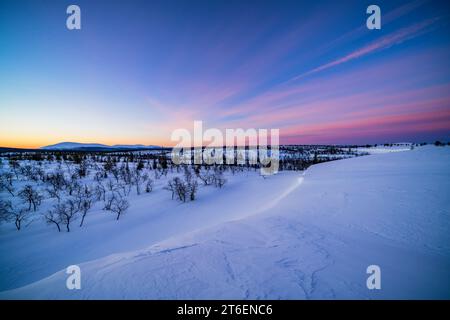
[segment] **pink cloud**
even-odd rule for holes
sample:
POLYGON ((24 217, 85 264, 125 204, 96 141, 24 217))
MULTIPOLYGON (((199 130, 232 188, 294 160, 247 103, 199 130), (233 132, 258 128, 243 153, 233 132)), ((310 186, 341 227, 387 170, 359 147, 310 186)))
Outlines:
POLYGON ((299 79, 350 61, 367 55, 376 52, 383 50, 402 43, 430 31, 429 27, 439 20, 439 18, 433 18, 421 22, 408 27, 403 28, 374 42, 355 51, 345 56, 331 62, 325 64, 293 78, 288 81, 294 81, 299 79))
POLYGON ((421 132, 430 132, 440 130, 450 130, 450 109, 431 112, 427 111, 412 113, 414 114, 389 115, 359 119, 344 120, 331 123, 312 124, 299 126, 294 126, 280 130, 280 135, 287 138, 292 137, 296 137, 300 140, 303 135, 305 137, 314 136, 316 140, 318 137, 322 140, 330 140, 338 138, 351 138, 356 136, 360 137, 364 137, 377 135, 382 136, 398 133, 421 132))

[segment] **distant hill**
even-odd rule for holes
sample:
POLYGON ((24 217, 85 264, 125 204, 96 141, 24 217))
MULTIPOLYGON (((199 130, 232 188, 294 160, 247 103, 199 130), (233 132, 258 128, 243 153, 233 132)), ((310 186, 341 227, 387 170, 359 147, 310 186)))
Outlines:
POLYGON ((131 149, 135 150, 142 149, 147 149, 160 148, 159 146, 155 146, 151 145, 147 146, 141 144, 131 145, 115 145, 111 146, 103 144, 93 143, 88 143, 66 142, 59 143, 42 147, 39 149, 46 150, 116 150, 131 149))

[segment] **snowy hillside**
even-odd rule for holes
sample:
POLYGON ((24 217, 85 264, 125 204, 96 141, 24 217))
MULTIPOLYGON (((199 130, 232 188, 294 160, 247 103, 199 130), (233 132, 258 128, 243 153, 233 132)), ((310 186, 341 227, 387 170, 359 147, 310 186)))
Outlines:
POLYGON ((377 154, 381 153, 396 152, 400 152, 407 151, 413 149, 414 149, 414 147, 412 143, 394 143, 396 144, 384 145, 380 145, 368 147, 358 147, 357 150, 360 153, 377 154))
POLYGON ((145 146, 141 144, 131 145, 115 145, 111 146, 103 144, 93 143, 89 143, 67 142, 62 142, 55 144, 42 147, 40 149, 47 150, 71 150, 88 149, 92 149, 96 148, 97 149, 137 149, 154 148, 158 147, 152 146, 145 146))
MULTIPOLYGON (((450 298, 450 148, 429 146, 403 152, 384 153, 319 164, 311 167, 305 173, 287 172, 265 179, 252 175, 238 178, 221 192, 211 191, 196 203, 164 205, 165 198, 154 193, 155 203, 149 206, 143 197, 122 222, 127 225, 92 221, 90 229, 61 234, 49 240, 37 229, 31 235, 19 237, 9 232, 2 234, 0 240, 1 280, 9 279, 26 286, 0 293, 0 298, 63 299, 109 298, 118 299, 195 299, 204 298, 269 299, 305 299, 450 298), (70 264, 78 264, 82 272, 82 289, 69 291, 65 284, 67 276, 64 267, 70 264), (368 290, 366 286, 366 267, 374 264, 381 267, 382 290, 368 290)), ((4 290, 15 286, 11 283, 1 283, 4 290)))

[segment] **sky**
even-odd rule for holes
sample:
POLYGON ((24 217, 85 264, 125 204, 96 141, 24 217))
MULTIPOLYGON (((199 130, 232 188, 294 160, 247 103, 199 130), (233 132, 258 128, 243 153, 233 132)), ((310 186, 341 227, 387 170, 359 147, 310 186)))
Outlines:
POLYGON ((362 1, 265 1, 259 0, 223 1, 100 1, 96 0, 46 1, 0 0, 0 146, 35 148, 64 141, 113 144, 175 145, 170 139, 173 130, 184 128, 192 131, 194 120, 202 120, 204 128, 279 129, 281 144, 354 144, 450 140, 450 9, 446 1, 362 1), (376 3, 381 9, 381 30, 370 30, 366 27, 367 7, 376 3), (76 3, 81 9, 81 30, 68 30, 66 7, 76 3))

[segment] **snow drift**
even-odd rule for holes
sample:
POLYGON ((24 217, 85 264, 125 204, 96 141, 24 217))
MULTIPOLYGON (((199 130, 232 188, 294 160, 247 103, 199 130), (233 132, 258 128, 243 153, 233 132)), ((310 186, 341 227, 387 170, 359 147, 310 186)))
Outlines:
MULTIPOLYGON (((254 205, 262 209, 230 221, 220 223, 200 230, 177 234, 143 249, 115 254, 79 264, 82 272, 82 290, 67 290, 66 285, 67 274, 62 270, 46 278, 17 289, 1 292, 0 298, 13 299, 209 299, 369 299, 387 298, 412 299, 450 298, 450 148, 430 146, 404 152, 387 153, 330 162, 313 166, 303 175, 289 173, 290 183, 284 183, 284 190, 277 190, 277 196, 254 205), (368 290, 366 286, 366 267, 374 264, 381 267, 381 290, 368 290)), ((265 180, 261 180, 258 186, 253 185, 252 193, 266 190, 265 180)), ((224 204, 211 213, 217 216, 226 213, 229 208, 224 204)), ((239 203, 230 203, 231 210, 239 210, 239 203)))

